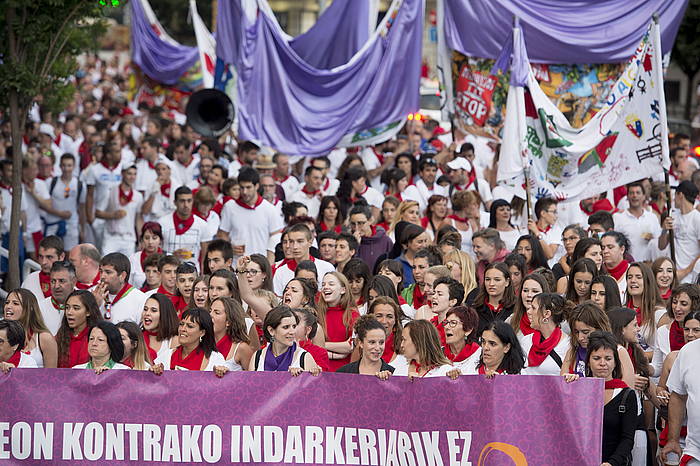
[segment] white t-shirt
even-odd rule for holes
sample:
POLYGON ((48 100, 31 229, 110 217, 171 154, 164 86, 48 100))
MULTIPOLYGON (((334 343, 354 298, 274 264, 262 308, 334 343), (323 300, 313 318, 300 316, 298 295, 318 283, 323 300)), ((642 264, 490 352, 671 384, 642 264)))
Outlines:
POLYGON ((38 366, 35 360, 30 356, 24 353, 20 353, 20 360, 19 360, 17 368, 38 368, 38 366))
POLYGON ((418 177, 415 182, 415 184, 407 187, 403 193, 403 198, 406 200, 412 200, 419 203, 419 209, 421 216, 427 206, 428 199, 433 195, 441 195, 449 198, 449 192, 447 188, 439 185, 436 183, 433 184, 433 189, 429 189, 423 180, 418 177))
MULTIPOLYGON (((281 297, 288 282, 294 278, 295 272, 291 270, 287 264, 280 267, 279 266, 283 261, 279 261, 276 265, 279 267, 275 269, 273 280, 273 289, 276 295, 281 297)), ((325 274, 336 270, 334 266, 328 262, 318 259, 312 257, 311 259, 314 263, 317 269, 319 280, 320 282, 325 274)))
POLYGON ((565 253, 563 246, 562 236, 563 230, 556 225, 552 225, 546 232, 542 233, 544 242, 550 245, 557 245, 556 251, 552 259, 548 259, 548 266, 553 267, 565 253))
POLYGON ((39 302, 39 307, 45 324, 50 333, 55 336, 60 328, 64 315, 64 309, 58 309, 53 305, 52 297, 40 299, 39 302))
POLYGON ((367 186, 364 192, 359 194, 364 198, 371 207, 375 207, 381 210, 384 200, 385 196, 375 189, 373 187, 367 186))
POLYGON ((171 163, 172 170, 173 188, 176 189, 182 185, 186 185, 197 177, 199 173, 199 163, 200 159, 198 155, 193 154, 193 158, 190 163, 186 166, 175 160, 171 163))
POLYGON ((143 193, 149 192, 154 184, 156 184, 157 176, 155 168, 151 168, 148 161, 142 158, 136 161, 137 175, 135 183, 135 189, 143 193))
POLYGON ((256 254, 266 255, 268 242, 271 234, 283 229, 283 222, 274 206, 266 200, 262 201, 255 209, 244 208, 234 201, 226 203, 222 211, 220 230, 227 232, 232 243, 241 240, 245 240, 245 255, 256 254))
MULTIPOLYGON (((220 353, 215 351, 210 354, 208 363, 204 370, 205 371, 213 371, 215 366, 225 366, 226 362, 224 356, 220 353)), ((171 349, 168 348, 168 351, 159 351, 158 355, 154 362, 154 366, 156 364, 162 363, 165 370, 170 370, 170 360, 172 355, 177 348, 171 349)), ((174 369, 177 370, 187 370, 185 369, 174 369)))
MULTIPOLYGON (((560 375, 561 368, 553 358, 549 354, 539 366, 526 367, 520 372, 524 375, 560 375)), ((562 331, 561 339, 554 349, 563 362, 565 358, 566 353, 569 348, 570 344, 569 340, 566 335, 562 331)), ((535 332, 520 339, 525 357, 525 363, 527 366, 528 360, 528 354, 533 345, 533 338, 537 333, 535 332)))
POLYGON ((105 210, 111 212, 121 210, 126 211, 126 215, 120 219, 108 219, 105 223, 105 232, 114 235, 118 235, 126 239, 131 239, 136 242, 136 230, 135 232, 136 219, 141 210, 143 203, 143 196, 139 191, 132 189, 133 194, 131 199, 127 204, 122 205, 119 200, 119 185, 113 186, 109 194, 107 206, 105 210))
MULTIPOLYGON (((682 215, 678 209, 674 209, 672 214, 674 221, 674 234, 677 269, 687 268, 693 260, 700 254, 700 212, 693 208, 689 213, 682 215)), ((695 273, 690 273, 681 281, 684 283, 693 283, 695 278, 695 273)))
POLYGON ((289 175, 284 180, 280 181, 276 181, 277 184, 281 186, 285 194, 285 198, 288 202, 292 197, 300 188, 300 184, 298 180, 293 176, 289 175))
MULTIPOLYGON (((374 147, 365 147, 360 154, 362 159, 363 164, 365 168, 368 172, 375 169, 379 168, 382 164, 379 158, 380 157, 374 147)), ((380 175, 375 177, 368 180, 368 184, 372 187, 376 189, 381 189, 380 175)))
MULTIPOLYGON (((446 376, 449 371, 455 368, 454 366, 447 364, 433 368, 421 377, 423 378, 438 377, 446 376)), ((407 366, 400 366, 398 367, 394 366, 395 370, 392 376, 408 376, 408 371, 410 364, 405 365, 407 366)), ((393 362, 389 364, 393 366, 393 362)))
MULTIPOLYGON (((32 233, 43 230, 42 216, 46 213, 41 209, 39 204, 29 192, 25 184, 22 184, 22 198, 26 200, 26 232, 32 233)), ((47 187, 43 180, 35 179, 34 182, 34 190, 38 198, 43 199, 49 199, 49 195, 47 187)))
POLYGON ((658 218, 651 212, 644 210, 642 215, 638 218, 627 210, 613 214, 613 218, 616 231, 623 233, 630 241, 630 252, 636 261, 650 261, 656 256, 655 251, 661 231, 661 227, 658 218), (652 236, 651 240, 644 239, 643 236, 650 233, 652 236))
POLYGON ((463 361, 459 362, 453 362, 454 367, 459 368, 463 375, 474 375, 478 374, 477 365, 480 359, 482 350, 479 348, 469 357, 463 361))
POLYGON ((700 460, 700 340, 696 340, 685 345, 680 351, 670 373, 667 383, 669 391, 688 396, 686 405, 688 430, 685 447, 683 453, 691 456, 696 459, 700 460))
POLYGON ((338 189, 340 184, 339 180, 335 178, 328 178, 328 176, 322 185, 321 189, 323 196, 327 196, 336 195, 338 189))
POLYGON ((201 218, 192 214, 194 219, 193 223, 188 230, 180 235, 176 234, 173 214, 169 214, 159 218, 158 223, 162 226, 163 242, 162 248, 166 254, 172 254, 176 251, 182 249, 189 252, 189 259, 197 266, 202 242, 205 241, 204 236, 208 230, 206 223, 201 218))
POLYGON ((149 199, 153 194, 154 198, 150 213, 144 216, 144 221, 157 221, 162 217, 173 213, 176 209, 174 202, 174 195, 176 188, 174 188, 173 182, 171 179, 171 188, 168 196, 166 196, 162 193, 160 184, 156 183, 149 187, 145 199, 149 199))
POLYGON ((107 319, 105 304, 100 307, 104 319, 116 324, 123 321, 131 321, 137 324, 140 324, 144 304, 146 300, 145 294, 136 288, 132 287, 114 304, 115 295, 110 294, 109 299, 111 303, 111 318, 107 319))
MULTIPOLYGON (((113 367, 110 369, 115 370, 130 370, 131 368, 123 364, 119 363, 115 363, 113 367)), ((87 363, 80 364, 72 367, 74 369, 87 369, 88 367, 89 362, 85 362, 87 363)))
POLYGON ((213 240, 218 232, 221 220, 219 215, 213 210, 210 210, 206 220, 203 219, 206 225, 206 230, 203 235, 203 241, 205 242, 213 240))
POLYGON ((309 195, 303 192, 300 187, 300 189, 292 194, 291 198, 287 198, 289 202, 299 202, 303 204, 307 207, 308 211, 310 217, 316 218, 319 213, 321 202, 321 197, 320 193, 315 195, 309 195))
POLYGON ((20 287, 30 291, 34 294, 38 302, 42 301, 45 297, 43 292, 41 289, 41 284, 39 279, 39 275, 40 271, 34 271, 28 275, 22 283, 20 287))
MULTIPOLYGON (((53 208, 62 211, 70 211, 73 215, 66 221, 68 225, 77 225, 79 221, 78 210, 78 204, 84 204, 87 190, 84 184, 80 192, 80 198, 78 199, 79 184, 83 184, 77 177, 73 177, 70 181, 67 187, 65 182, 58 176, 52 193, 50 191, 51 179, 47 179, 45 182, 53 208), (67 190, 68 192, 68 197, 65 196, 67 190)), ((44 217, 47 223, 54 223, 63 219, 48 213, 44 213, 44 217)))
POLYGON ((104 210, 107 205, 111 188, 120 184, 122 179, 121 171, 123 170, 121 162, 112 170, 100 163, 91 165, 84 173, 86 186, 95 186, 94 197, 94 203, 95 209, 104 210))

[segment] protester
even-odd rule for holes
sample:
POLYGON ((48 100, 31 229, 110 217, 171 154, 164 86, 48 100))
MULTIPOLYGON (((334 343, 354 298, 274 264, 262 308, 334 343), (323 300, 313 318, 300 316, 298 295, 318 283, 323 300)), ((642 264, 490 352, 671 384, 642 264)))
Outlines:
POLYGON ((531 326, 529 314, 535 296, 542 293, 549 293, 549 286, 545 278, 539 274, 531 274, 525 277, 521 290, 517 297, 515 306, 509 322, 513 329, 521 340, 530 335, 535 331, 531 326))
POLYGON ((143 335, 149 357, 149 361, 154 362, 156 359, 165 357, 169 351, 177 347, 178 343, 177 337, 179 321, 177 313, 171 300, 164 294, 157 293, 150 296, 146 301, 143 307, 141 319, 143 330, 143 335))
POLYGON ((37 368, 36 361, 31 357, 22 352, 24 345, 26 332, 19 322, 12 320, 0 320, 0 372, 6 373, 13 368, 37 368))
POLYGON ((404 328, 402 334, 401 354, 407 359, 408 365, 394 371, 394 375, 407 376, 411 378, 417 378, 447 376, 454 380, 460 375, 460 370, 454 367, 443 353, 441 349, 438 332, 430 322, 423 320, 415 320, 408 323, 404 328))
POLYGON ((487 265, 484 276, 484 280, 472 301, 467 300, 469 305, 476 311, 478 318, 478 326, 475 333, 477 338, 481 336, 482 332, 494 321, 504 321, 510 317, 513 312, 516 301, 515 295, 508 267, 503 263, 494 263, 487 265))
POLYGON ((89 331, 88 348, 89 359, 86 363, 73 366, 74 369, 93 369, 96 374, 100 374, 109 369, 129 369, 129 367, 119 362, 123 359, 124 351, 124 347, 121 334, 117 328, 113 323, 106 321, 100 321, 89 331))
POLYGON ((475 233, 472 238, 474 254, 478 260, 477 265, 477 279, 480 284, 483 281, 484 271, 487 265, 491 263, 503 261, 509 252, 505 247, 505 243, 500 238, 498 231, 492 228, 488 228, 475 233))
POLYGON ((675 265, 672 260, 666 257, 659 257, 653 261, 651 267, 655 277, 661 299, 667 302, 670 298, 672 290, 678 285, 678 279, 675 265))
MULTIPOLYGON (((590 334, 598 330, 607 332, 611 331, 610 323, 606 313, 591 301, 587 300, 580 303, 573 309, 568 318, 568 323, 571 330, 570 339, 570 346, 563 361, 561 369, 561 374, 576 374, 583 378, 586 374, 586 359, 588 343, 590 334)), ((618 351, 625 350, 619 347, 618 351)))
POLYGON ((617 281, 609 275, 599 275, 592 280, 590 290, 591 300, 600 308, 606 312, 615 307, 618 307, 622 305, 620 299, 620 292, 618 288, 617 281))
POLYGON ((463 306, 456 306, 451 308, 447 311, 446 318, 444 322, 445 328, 445 344, 443 348, 444 354, 461 373, 467 375, 472 375, 477 373, 477 365, 481 355, 481 346, 476 342, 478 338, 476 334, 477 326, 479 321, 475 311, 471 308, 463 306))
POLYGON ((146 281, 146 277, 145 264, 148 257, 154 254, 159 254, 163 252, 162 248, 163 236, 160 224, 153 222, 146 222, 141 229, 140 242, 141 249, 130 256, 131 271, 129 279, 129 283, 135 287, 141 288, 146 281))
POLYGON ((56 336, 58 359, 58 368, 69 368, 88 362, 89 358, 88 349, 88 336, 90 329, 102 321, 102 315, 92 293, 85 290, 76 290, 69 295, 66 302, 65 314, 56 336))
POLYGON ((350 362, 350 355, 353 349, 352 334, 354 323, 359 316, 354 304, 347 279, 341 274, 337 272, 330 272, 323 276, 321 287, 321 294, 316 307, 320 323, 326 336, 325 348, 328 352, 330 370, 333 372, 344 365, 350 362))
POLYGON ((483 331, 481 337, 481 357, 478 363, 477 372, 488 377, 492 377, 497 374, 520 374, 525 364, 525 357, 519 341, 510 325, 504 322, 496 320, 489 324, 483 331))
POLYGON ((582 258, 573 263, 570 269, 565 298, 577 304, 579 304, 591 298, 591 287, 594 278, 598 277, 598 270, 594 262, 590 259, 582 258))
POLYGON ((142 331, 137 324, 129 321, 124 321, 117 324, 116 325, 121 337, 124 348, 124 353, 121 361, 118 361, 131 369, 140 370, 147 370, 150 366, 148 349, 146 345, 142 331))
MULTIPOLYGON (((382 354, 382 358, 386 363, 391 363, 398 359, 400 355, 404 315, 401 309, 393 299, 385 296, 379 296, 373 300, 368 310, 367 314, 372 316, 384 327, 386 334, 384 349, 382 354)), ((405 363, 405 358, 399 358, 405 363)))
POLYGON ((531 327, 534 331, 531 335, 523 339, 523 349, 527 356, 526 366, 522 373, 526 375, 556 375, 560 374, 569 344, 562 331, 561 324, 571 310, 571 303, 560 296, 552 293, 540 293, 533 298, 532 303, 527 312, 531 327))
POLYGON ((385 361, 382 356, 385 350, 387 335, 385 327, 371 315, 366 315, 359 318, 355 323, 354 331, 357 336, 356 341, 359 349, 360 359, 340 367, 336 372, 341 373, 352 373, 364 375, 373 375, 382 380, 387 380, 394 371, 394 368, 385 361))
POLYGON ((525 235, 518 238, 514 251, 522 255, 525 257, 528 273, 532 273, 535 270, 541 267, 549 269, 548 261, 543 250, 539 240, 531 235, 525 235))
POLYGON ((326 372, 330 371, 328 353, 324 347, 314 344, 313 341, 315 339, 319 329, 318 319, 313 311, 308 308, 297 308, 293 310, 299 320, 296 329, 296 338, 300 347, 310 353, 314 360, 321 370, 326 372))

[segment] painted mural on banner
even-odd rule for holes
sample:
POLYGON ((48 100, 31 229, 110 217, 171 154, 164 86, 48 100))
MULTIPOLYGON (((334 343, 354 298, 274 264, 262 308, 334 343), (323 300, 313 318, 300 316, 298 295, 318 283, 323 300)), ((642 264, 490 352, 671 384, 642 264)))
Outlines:
POLYGON ((310 464, 518 466, 552 464, 600 465, 601 458, 603 401, 603 382, 599 379, 583 379, 567 385, 561 377, 539 376, 498 376, 490 381, 482 376, 464 376, 453 382, 446 377, 411 380, 399 376, 383 382, 374 377, 343 374, 302 375, 293 379, 288 373, 246 372, 230 373, 220 380, 210 372, 167 372, 159 377, 144 371, 108 371, 98 376, 89 370, 13 369, 8 375, 0 374, 0 398, 4 403, 0 415, 0 461, 4 464, 133 464, 178 462, 240 464, 310 464))
MULTIPOLYGON (((452 57, 452 74, 457 125, 469 133, 497 139, 502 138, 502 131, 505 119, 507 96, 509 85, 509 74, 490 75, 495 60, 466 56, 453 50, 452 57)), ((571 123, 573 127, 581 127, 593 117, 603 106, 613 85, 625 68, 624 64, 549 65, 545 64, 532 64, 532 70, 543 91, 571 123)))
POLYGON ((517 91, 518 98, 509 98, 509 113, 505 129, 517 127, 517 137, 507 138, 502 147, 498 179, 514 186, 522 185, 524 168, 528 168, 531 193, 537 198, 550 197, 573 200, 588 197, 645 177, 660 174, 669 164, 666 113, 663 86, 662 60, 659 51, 660 40, 658 26, 652 24, 622 73, 612 86, 601 109, 582 127, 576 128, 548 97, 539 84, 531 68, 526 89, 511 87, 510 92, 517 91), (520 117, 512 118, 511 109, 520 117), (508 177, 517 174, 509 183, 508 177))

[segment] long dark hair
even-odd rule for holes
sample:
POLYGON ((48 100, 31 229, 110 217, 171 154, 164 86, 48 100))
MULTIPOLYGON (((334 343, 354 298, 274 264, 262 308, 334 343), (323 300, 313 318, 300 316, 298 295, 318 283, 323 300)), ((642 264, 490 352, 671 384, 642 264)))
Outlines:
POLYGON ((158 303, 159 309, 159 322, 156 340, 161 341, 166 340, 178 335, 178 329, 179 321, 176 310, 171 300, 166 295, 159 293, 155 293, 146 299, 146 303, 150 299, 154 300, 158 303))
POLYGON ((366 315, 373 315, 376 307, 380 305, 388 305, 394 310, 395 316, 394 328, 390 331, 394 334, 394 345, 393 349, 396 354, 400 353, 402 338, 403 323, 402 323, 404 316, 403 312, 397 302, 387 296, 378 296, 369 307, 366 315))
POLYGON ((605 298, 605 307, 604 311, 608 311, 613 308, 622 306, 619 289, 617 282, 615 279, 608 275, 600 274, 592 280, 591 287, 596 284, 602 284, 606 293, 605 298))
MULTIPOLYGON (((99 307, 92 293, 86 290, 75 290, 66 298, 66 304, 71 297, 76 297, 80 300, 82 305, 86 308, 86 325, 89 330, 103 320, 99 307)), ((61 325, 56 335, 56 340, 58 348, 58 367, 68 367, 69 361, 69 356, 71 329, 68 324, 65 313, 61 325)))
MULTIPOLYGON (((630 343, 624 340, 623 333, 623 329, 634 319, 636 319, 636 312, 632 309, 624 307, 617 307, 609 310, 608 315, 611 323, 612 333, 618 344, 626 348, 632 348, 633 361, 635 371, 641 375, 647 377, 652 374, 644 352, 637 342, 630 343)), ((589 340, 589 351, 590 349, 590 338, 589 340)))
POLYGON ((112 323, 104 320, 99 322, 93 327, 91 328, 90 333, 96 328, 98 328, 105 334, 110 352, 110 359, 116 363, 120 363, 124 355, 124 345, 118 328, 112 323))
MULTIPOLYGON (((323 212, 330 204, 334 204, 338 211, 336 219, 336 225, 343 225, 345 217, 341 208, 341 204, 339 199, 335 196, 325 196, 322 197, 319 209, 319 213, 316 220, 317 224, 317 231, 321 232, 320 224, 323 222, 323 212)), ((328 225, 329 229, 332 231, 335 225, 328 225)))
MULTIPOLYGON (((512 283, 508 266, 502 262, 494 262, 496 263, 491 263, 484 269, 484 276, 490 270, 495 269, 501 272, 508 283, 504 291, 503 297, 501 301, 503 308, 509 308, 514 306, 516 302, 516 298, 512 283)), ((488 294, 485 285, 485 280, 482 280, 478 293, 476 296, 472 305, 476 307, 483 307, 488 301, 488 294)))
POLYGON ((516 243, 516 251, 519 244, 523 241, 527 242, 531 248, 531 257, 528 263, 527 262, 528 271, 533 271, 540 267, 550 269, 543 249, 538 239, 529 234, 519 237, 516 243))
MULTIPOLYGON (((495 320, 486 327, 483 331, 492 331, 503 345, 510 345, 510 350, 506 353, 498 368, 498 371, 503 371, 508 374, 514 375, 520 373, 524 367, 525 361, 525 355, 513 328, 505 322, 499 320, 495 320)), ((484 366, 483 355, 480 359, 477 367, 484 366)))
POLYGON ((188 318, 199 325, 200 329, 205 332, 200 341, 199 348, 204 351, 206 358, 210 357, 212 353, 217 351, 212 319, 208 311, 202 308, 194 308, 183 311, 182 320, 183 321, 188 318))
MULTIPOLYGON (((567 288, 565 295, 566 299, 570 300, 576 303, 580 302, 574 286, 575 276, 578 273, 590 273, 593 279, 598 276, 599 272, 593 260, 586 258, 581 258, 572 264, 568 278, 567 288)), ((585 299, 590 299, 590 287, 588 295, 585 299)), ((593 282, 591 281, 591 287, 593 282)))
POLYGON ((617 342, 615 337, 612 333, 600 330, 596 330, 589 335, 586 359, 586 377, 592 377, 592 372, 590 368, 590 358, 593 352, 602 349, 608 349, 612 351, 614 356, 615 366, 612 373, 612 378, 619 379, 622 377, 622 372, 621 363, 617 349, 617 342))

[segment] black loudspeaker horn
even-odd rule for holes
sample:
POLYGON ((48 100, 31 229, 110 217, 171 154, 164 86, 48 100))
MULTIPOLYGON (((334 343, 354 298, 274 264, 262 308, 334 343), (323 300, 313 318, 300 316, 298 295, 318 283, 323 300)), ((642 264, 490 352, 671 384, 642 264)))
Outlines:
POLYGON ((233 104, 229 97, 224 92, 214 89, 203 89, 196 92, 190 96, 186 109, 187 122, 196 132, 206 137, 217 137, 228 130, 234 119, 235 112, 233 104))

